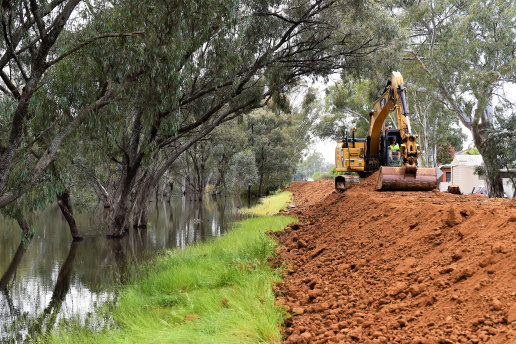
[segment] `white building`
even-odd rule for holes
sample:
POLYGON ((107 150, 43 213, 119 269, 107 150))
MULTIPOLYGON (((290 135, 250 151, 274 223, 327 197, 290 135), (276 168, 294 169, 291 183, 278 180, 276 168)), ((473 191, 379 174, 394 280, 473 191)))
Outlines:
MULTIPOLYGON (((485 180, 483 176, 478 176, 475 172, 475 167, 484 165, 481 155, 472 155, 460 153, 457 153, 449 166, 451 166, 451 180, 448 182, 441 182, 439 185, 439 191, 446 191, 449 184, 458 185, 463 194, 471 194, 474 188, 480 186, 485 186, 485 180)), ((507 178, 503 178, 503 183, 504 191, 508 198, 512 199, 515 193, 511 181, 507 178)))
POLYGON ((483 165, 483 161, 481 155, 456 154, 452 162, 450 163, 451 167, 451 178, 452 176, 451 184, 459 186, 461 191, 465 194, 471 194, 475 187, 485 185, 485 181, 483 176, 479 176, 475 174, 475 167, 483 165))

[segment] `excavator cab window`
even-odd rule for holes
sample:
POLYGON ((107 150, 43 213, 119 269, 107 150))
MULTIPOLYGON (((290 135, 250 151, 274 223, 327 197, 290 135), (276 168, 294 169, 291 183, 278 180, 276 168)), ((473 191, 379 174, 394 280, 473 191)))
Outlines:
POLYGON ((382 149, 383 161, 382 165, 396 167, 401 166, 402 161, 400 149, 401 147, 401 136, 398 129, 387 129, 385 132, 385 136, 383 136, 382 145, 382 149))

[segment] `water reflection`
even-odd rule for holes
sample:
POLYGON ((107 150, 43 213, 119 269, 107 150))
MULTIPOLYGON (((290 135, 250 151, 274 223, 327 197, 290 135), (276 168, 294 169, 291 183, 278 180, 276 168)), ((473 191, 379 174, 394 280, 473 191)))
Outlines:
POLYGON ((63 302, 70 288, 70 281, 73 265, 79 244, 79 242, 72 242, 70 248, 68 255, 61 267, 58 274, 56 283, 49 304, 33 323, 28 332, 30 333, 32 338, 35 338, 45 327, 49 329, 53 327, 57 318, 63 302))
POLYGON ((9 284, 14 276, 17 268, 26 250, 25 246, 22 241, 21 241, 12 260, 9 265, 7 269, 3 275, 0 281, 0 290, 4 297, 7 308, 9 312, 9 316, 14 317, 18 315, 19 311, 16 309, 9 292, 9 284))
POLYGON ((114 286, 125 281, 129 264, 145 258, 162 249, 185 246, 191 243, 220 235, 228 228, 237 215, 238 200, 228 199, 208 199, 199 203, 184 197, 170 203, 154 203, 149 212, 149 225, 147 229, 136 229, 121 240, 107 240, 99 227, 100 214, 95 216, 77 212, 76 219, 84 238, 83 242, 72 242, 67 224, 57 207, 49 209, 35 220, 35 235, 27 250, 20 241, 20 232, 14 222, 0 217, 0 341, 21 341, 31 333, 31 337, 49 329, 62 319, 76 316, 83 321, 100 304, 114 299, 114 286))

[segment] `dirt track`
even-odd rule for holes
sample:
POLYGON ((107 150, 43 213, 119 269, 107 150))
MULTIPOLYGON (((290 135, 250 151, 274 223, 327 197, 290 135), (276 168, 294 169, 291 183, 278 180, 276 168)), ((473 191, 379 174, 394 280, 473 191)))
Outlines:
POLYGON ((516 202, 502 199, 489 199, 478 196, 460 196, 436 192, 374 192, 375 174, 358 185, 342 194, 333 193, 333 181, 296 182, 288 189, 294 193, 295 208, 290 208, 290 213, 298 217, 300 222, 289 227, 279 237, 282 244, 277 251, 280 257, 286 260, 288 266, 284 282, 277 285, 278 299, 289 307, 294 315, 286 320, 284 337, 287 343, 516 343, 516 202))

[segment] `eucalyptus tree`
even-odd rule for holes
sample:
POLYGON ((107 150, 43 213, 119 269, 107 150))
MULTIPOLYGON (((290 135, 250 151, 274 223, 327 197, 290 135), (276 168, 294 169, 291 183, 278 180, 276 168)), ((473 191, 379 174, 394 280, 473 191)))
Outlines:
MULTIPOLYGON (((210 165, 213 171, 213 178, 210 182, 214 188, 213 192, 218 193, 228 191, 233 191, 233 185, 230 184, 235 181, 240 182, 239 178, 228 178, 232 173, 234 160, 242 161, 244 159, 237 159, 236 154, 240 153, 247 142, 247 138, 240 119, 225 124, 217 128, 214 137, 210 142, 213 148, 210 160, 210 165)), ((247 186, 247 180, 243 184, 247 186)))
MULTIPOLYGON (((87 38, 73 46, 63 44, 62 35, 73 14, 77 14, 79 0, 55 0, 51 1, 17 0, 3 1, 0 10, 1 14, 0 65, 0 104, 3 114, 0 120, 1 131, 0 136, 0 208, 12 202, 39 183, 46 169, 56 157, 61 144, 91 113, 105 105, 112 94, 112 87, 99 88, 96 98, 91 102, 66 114, 62 112, 46 114, 41 111, 34 100, 36 95, 44 96, 44 85, 52 75, 54 68, 64 59, 89 43, 105 37, 119 35, 112 34, 87 38), (33 156, 30 151, 41 139, 50 133, 55 134, 50 138, 44 151, 38 156, 33 156)), ((81 31, 80 19, 72 25, 68 25, 72 30, 81 31)), ((47 97, 59 96, 51 94, 47 97)))
POLYGON ((108 192, 112 211, 109 235, 120 236, 132 225, 146 225, 147 207, 150 195, 164 174, 182 154, 218 126, 273 100, 279 104, 284 90, 305 76, 326 75, 342 68, 350 68, 357 59, 382 47, 384 43, 383 31, 377 29, 374 21, 370 20, 376 11, 366 2, 325 0, 315 2, 297 1, 181 1, 152 3, 129 0, 115 0, 95 14, 91 25, 99 31, 145 31, 145 40, 141 42, 128 41, 100 42, 88 58, 96 64, 93 73, 110 80, 138 80, 126 89, 115 106, 106 107, 103 111, 108 113, 90 135, 100 137, 106 145, 101 153, 105 155, 104 161, 114 162, 116 166, 107 166, 107 170, 115 172, 116 182, 108 192))
POLYGON ((276 113, 266 108, 254 111, 245 117, 245 124, 248 140, 246 147, 254 153, 254 158, 257 169, 258 178, 257 193, 258 197, 275 190, 283 186, 291 180, 294 173, 299 162, 302 158, 302 152, 308 146, 309 140, 309 127, 305 128, 298 124, 299 115, 282 112, 276 113))
MULTIPOLYGON (((483 145, 488 149, 486 154, 490 155, 490 159, 496 164, 496 168, 503 173, 505 178, 508 178, 514 190, 516 190, 516 114, 511 112, 511 115, 506 118, 501 118, 497 121, 496 125, 489 129, 488 136, 483 145)), ((477 172, 484 174, 484 170, 481 169, 477 172)))
POLYGON ((446 164, 451 162, 453 158, 453 152, 462 150, 463 144, 466 138, 460 127, 458 118, 440 102, 436 102, 432 96, 423 91, 418 91, 408 88, 409 92, 409 96, 412 128, 414 134, 418 134, 422 152, 422 160, 425 167, 434 167, 440 164, 446 164))
POLYGON ((250 149, 246 149, 239 152, 233 156, 229 173, 232 184, 236 190, 237 194, 241 194, 243 188, 247 189, 247 196, 248 206, 250 206, 251 198, 251 190, 253 186, 258 180, 258 170, 256 163, 255 154, 250 149))
POLYGON ((214 194, 236 191, 231 184, 236 181, 231 176, 230 170, 232 167, 233 157, 244 149, 248 140, 242 121, 227 122, 219 126, 211 133, 188 149, 173 165, 173 170, 168 171, 176 174, 174 179, 186 188, 190 192, 195 192, 201 199, 207 185, 211 186, 210 192, 214 194))
MULTIPOLYGON (((29 106, 31 99, 41 85, 40 81, 47 70, 57 62, 50 51, 56 42, 68 19, 79 2, 78 0, 70 0, 39 4, 35 1, 27 2, 23 1, 3 2, 1 10, 2 33, 0 65, 0 77, 2 81, 0 89, 2 93, 1 105, 4 115, 1 119, 3 126, 0 150, 0 206, 5 206, 20 196, 27 187, 12 187, 6 186, 17 152, 21 146, 27 125, 33 114, 29 106)), ((44 168, 45 162, 53 152, 48 152, 35 167, 33 171, 26 171, 32 175, 26 183, 29 188, 34 179, 38 178, 44 168)))
POLYGON ((337 140, 342 139, 346 134, 350 134, 350 128, 356 127, 356 137, 363 137, 367 136, 369 123, 369 113, 380 88, 376 90, 373 82, 366 78, 360 80, 344 75, 342 80, 327 88, 324 103, 323 114, 313 128, 313 132, 318 138, 337 140))
POLYGON ((404 8, 405 21, 410 37, 410 47, 407 51, 412 64, 418 67, 426 76, 419 85, 414 85, 415 89, 429 91, 440 102, 456 115, 462 124, 471 131, 474 143, 484 159, 489 195, 503 198, 503 186, 497 163, 497 148, 487 145, 493 135, 499 136, 513 134, 513 132, 504 130, 492 131, 498 120, 512 113, 509 109, 515 106, 504 97, 503 86, 516 83, 516 70, 514 66, 516 33, 514 29, 514 19, 516 15, 516 8, 513 1, 506 0, 482 1, 478 0, 466 1, 437 1, 428 0, 412 3, 404 8))

